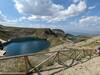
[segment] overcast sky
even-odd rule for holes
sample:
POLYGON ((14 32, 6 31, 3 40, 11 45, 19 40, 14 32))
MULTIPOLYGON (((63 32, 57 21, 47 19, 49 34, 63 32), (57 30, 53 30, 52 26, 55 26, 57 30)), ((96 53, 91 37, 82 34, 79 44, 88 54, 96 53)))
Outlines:
POLYGON ((91 33, 90 32, 94 33, 96 32, 100 32, 100 0, 0 0, 0 23, 9 26, 18 26, 25 27, 42 28, 58 28, 62 29, 67 32, 83 32, 83 33, 87 32, 91 33))

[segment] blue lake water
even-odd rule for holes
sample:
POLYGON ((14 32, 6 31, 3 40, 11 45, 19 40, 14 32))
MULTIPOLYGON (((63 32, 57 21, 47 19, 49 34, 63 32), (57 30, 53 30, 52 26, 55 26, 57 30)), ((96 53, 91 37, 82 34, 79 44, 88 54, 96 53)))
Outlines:
POLYGON ((50 43, 46 40, 37 39, 31 38, 23 38, 19 39, 15 39, 12 41, 11 39, 10 43, 9 41, 5 47, 4 45, 4 49, 6 52, 5 56, 6 55, 7 56, 11 56, 18 55, 27 54, 31 53, 38 52, 45 49, 49 47, 50 43))

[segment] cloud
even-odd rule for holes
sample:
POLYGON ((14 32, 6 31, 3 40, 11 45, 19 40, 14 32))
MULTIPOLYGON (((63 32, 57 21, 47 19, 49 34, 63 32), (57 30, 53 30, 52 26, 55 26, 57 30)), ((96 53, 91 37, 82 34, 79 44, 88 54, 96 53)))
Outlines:
MULTIPOLYGON (((90 17, 85 17, 79 20, 80 25, 81 24, 85 23, 84 27, 86 24, 87 23, 91 25, 90 26, 93 24, 97 25, 95 24, 100 24, 100 17, 98 16, 88 16, 90 17), (93 23, 91 24, 89 23, 93 23)), ((99 25, 99 26, 100 26, 100 25, 99 25)))
POLYGON ((86 3, 84 2, 86 1, 81 1, 83 0, 79 1, 76 5, 75 3, 71 4, 68 8, 66 8, 63 6, 59 4, 54 4, 53 1, 49 0, 14 0, 15 6, 19 13, 23 14, 25 20, 26 19, 32 21, 32 20, 37 19, 42 19, 50 21, 57 21, 62 20, 68 17, 74 16, 84 11, 87 7, 86 3))
POLYGON ((53 19, 55 20, 59 19, 58 20, 60 19, 64 19, 72 16, 75 16, 84 11, 87 7, 86 3, 83 1, 81 1, 77 4, 72 4, 66 9, 59 12, 59 16, 58 16, 55 18, 53 19))
POLYGON ((1 12, 3 11, 0 11, 0 20, 1 22, 4 21, 2 22, 7 21, 7 17, 1 12))
POLYGON ((31 15, 42 16, 53 16, 56 14, 53 14, 65 8, 62 7, 64 6, 53 4, 51 0, 14 0, 15 2, 15 6, 17 9, 19 13, 23 13, 27 15, 31 15))
POLYGON ((93 6, 91 6, 87 9, 91 10, 95 8, 97 6, 95 5, 93 6))
POLYGON ((84 32, 91 31, 91 32, 95 31, 99 31, 100 29, 100 17, 98 16, 90 16, 82 18, 81 18, 77 24, 76 22, 76 29, 83 30, 84 32))
POLYGON ((0 11, 0 23, 16 23, 20 20, 18 19, 8 19, 8 17, 1 12, 3 11, 0 11))
POLYGON ((73 0, 74 3, 76 3, 82 0, 73 0))
POLYGON ((80 19, 75 21, 74 19, 70 24, 67 25, 70 27, 67 27, 67 30, 65 26, 64 30, 73 34, 80 34, 78 35, 83 34, 93 34, 91 35, 96 34, 100 34, 99 31, 100 33, 100 16, 88 16, 86 17, 87 16, 80 18, 80 19))

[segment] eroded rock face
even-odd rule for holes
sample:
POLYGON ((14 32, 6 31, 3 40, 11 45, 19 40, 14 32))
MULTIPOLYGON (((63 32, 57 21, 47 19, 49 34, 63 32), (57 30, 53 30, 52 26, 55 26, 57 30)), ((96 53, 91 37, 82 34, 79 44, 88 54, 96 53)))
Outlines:
POLYGON ((52 29, 52 32, 56 34, 58 36, 65 36, 65 32, 63 30, 59 29, 52 29))

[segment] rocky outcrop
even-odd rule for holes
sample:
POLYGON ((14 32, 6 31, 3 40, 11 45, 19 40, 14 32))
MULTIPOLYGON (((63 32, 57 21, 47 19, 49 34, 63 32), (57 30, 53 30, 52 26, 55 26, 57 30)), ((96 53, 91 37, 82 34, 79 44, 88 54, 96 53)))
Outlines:
POLYGON ((65 32, 63 30, 59 29, 52 29, 52 32, 57 36, 65 36, 65 32))

